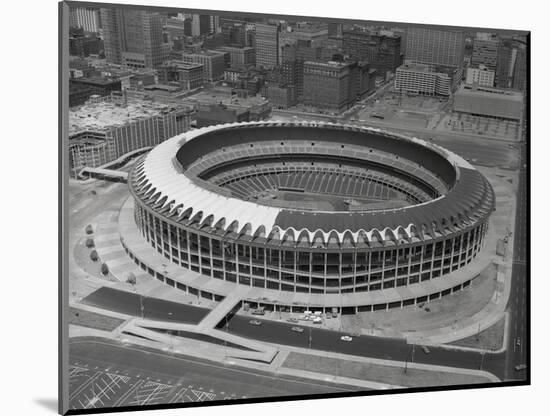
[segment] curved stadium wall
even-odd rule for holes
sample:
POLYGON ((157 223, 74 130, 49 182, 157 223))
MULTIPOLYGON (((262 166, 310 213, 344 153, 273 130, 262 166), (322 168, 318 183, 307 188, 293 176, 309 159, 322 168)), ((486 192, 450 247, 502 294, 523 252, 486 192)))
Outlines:
POLYGON ((262 289, 269 294, 289 292, 316 295, 316 300, 326 297, 325 307, 337 306, 334 295, 357 294, 350 305, 363 310, 375 309, 373 298, 392 289, 409 288, 419 295, 401 299, 383 307, 401 306, 450 293, 469 284, 469 280, 458 286, 430 288, 429 281, 442 281, 471 262, 483 245, 494 204, 494 193, 488 181, 466 161, 440 147, 418 140, 374 129, 318 123, 280 123, 260 122, 212 126, 177 136, 157 146, 136 165, 128 180, 134 200, 135 221, 142 235, 151 246, 173 263, 209 278, 262 289), (371 295, 368 301, 361 293, 371 295))

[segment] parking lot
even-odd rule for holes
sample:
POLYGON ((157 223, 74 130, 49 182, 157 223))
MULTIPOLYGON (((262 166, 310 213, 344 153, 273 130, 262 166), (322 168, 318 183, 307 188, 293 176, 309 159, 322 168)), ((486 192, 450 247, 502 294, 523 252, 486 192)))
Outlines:
POLYGON ((177 403, 199 402, 204 401, 237 399, 247 397, 229 392, 212 389, 207 386, 185 383, 185 378, 156 378, 152 375, 138 374, 131 375, 129 371, 105 368, 86 363, 81 360, 74 360, 69 369, 70 407, 74 409, 91 409, 96 408, 177 403))

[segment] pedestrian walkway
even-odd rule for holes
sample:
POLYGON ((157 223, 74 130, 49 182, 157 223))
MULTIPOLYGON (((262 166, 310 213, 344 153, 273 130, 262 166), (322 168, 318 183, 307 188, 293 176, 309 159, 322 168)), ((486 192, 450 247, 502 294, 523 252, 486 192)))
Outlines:
POLYGON ((232 348, 228 348, 228 356, 238 358, 259 361, 257 362, 271 363, 278 352, 277 348, 266 344, 211 328, 202 328, 197 325, 171 322, 142 319, 130 319, 121 327, 121 331, 155 341, 161 342, 165 345, 170 345, 176 341, 173 340, 183 340, 183 337, 173 337, 167 333, 154 331, 154 329, 168 331, 178 331, 211 337, 219 341, 235 345, 244 349, 232 348))
POLYGON ((231 292, 205 316, 198 325, 199 330, 213 329, 217 324, 237 306, 241 304, 242 300, 250 289, 246 287, 235 287, 235 289, 231 292))

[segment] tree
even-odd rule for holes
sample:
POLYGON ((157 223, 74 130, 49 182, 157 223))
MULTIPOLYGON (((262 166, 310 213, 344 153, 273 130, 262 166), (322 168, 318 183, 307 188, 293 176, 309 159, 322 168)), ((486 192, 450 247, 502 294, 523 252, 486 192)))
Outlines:
POLYGON ((133 272, 129 272, 127 278, 126 282, 132 285, 134 285, 138 282, 137 281, 135 274, 133 272))
POLYGON ((106 263, 102 263, 101 268, 101 272, 103 275, 107 275, 109 273, 109 269, 106 263))
POLYGON ((86 243, 86 247, 90 248, 94 247, 94 243, 93 238, 87 238, 86 243))
POLYGON ((88 224, 85 229, 86 234, 91 234, 93 233, 93 229, 91 225, 92 224, 88 224))
POLYGON ((92 250, 90 254, 90 259, 95 262, 99 259, 99 257, 96 250, 92 250))

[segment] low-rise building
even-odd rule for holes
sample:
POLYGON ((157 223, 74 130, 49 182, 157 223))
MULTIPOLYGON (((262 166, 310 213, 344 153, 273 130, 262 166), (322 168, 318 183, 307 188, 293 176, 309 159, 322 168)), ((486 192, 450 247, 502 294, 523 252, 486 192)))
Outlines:
POLYGON ((178 56, 177 59, 187 63, 191 63, 203 65, 203 69, 204 79, 211 82, 219 80, 223 78, 225 66, 225 52, 217 51, 206 51, 199 53, 174 52, 173 50, 172 56, 178 56))
POLYGON ((244 67, 255 66, 256 64, 255 50, 251 47, 239 47, 223 46, 216 49, 221 52, 229 53, 229 67, 244 67))
POLYGON ((187 90, 195 89, 203 85, 204 81, 204 69, 202 64, 187 63, 182 61, 167 61, 158 70, 158 81, 162 84, 176 84, 187 90))
POLYGON ((523 94, 519 91, 491 88, 476 86, 464 85, 455 93, 453 109, 456 112, 465 113, 473 115, 499 119, 516 120, 520 120, 522 116, 523 102, 523 94))
POLYGON ((271 104, 274 108, 283 109, 296 105, 297 103, 296 89, 295 86, 287 84, 282 84, 268 83, 262 87, 262 95, 268 99, 271 104))
POLYGON ((459 72, 457 68, 453 67, 431 65, 414 62, 407 62, 396 69, 396 74, 394 84, 397 91, 404 93, 409 93, 432 96, 434 95, 449 96, 456 88, 459 78, 459 72))
POLYGON ((112 91, 121 91, 121 81, 117 78, 95 77, 81 77, 77 78, 73 78, 69 80, 69 106, 72 107, 83 104, 93 95, 107 96, 111 94, 112 91))

